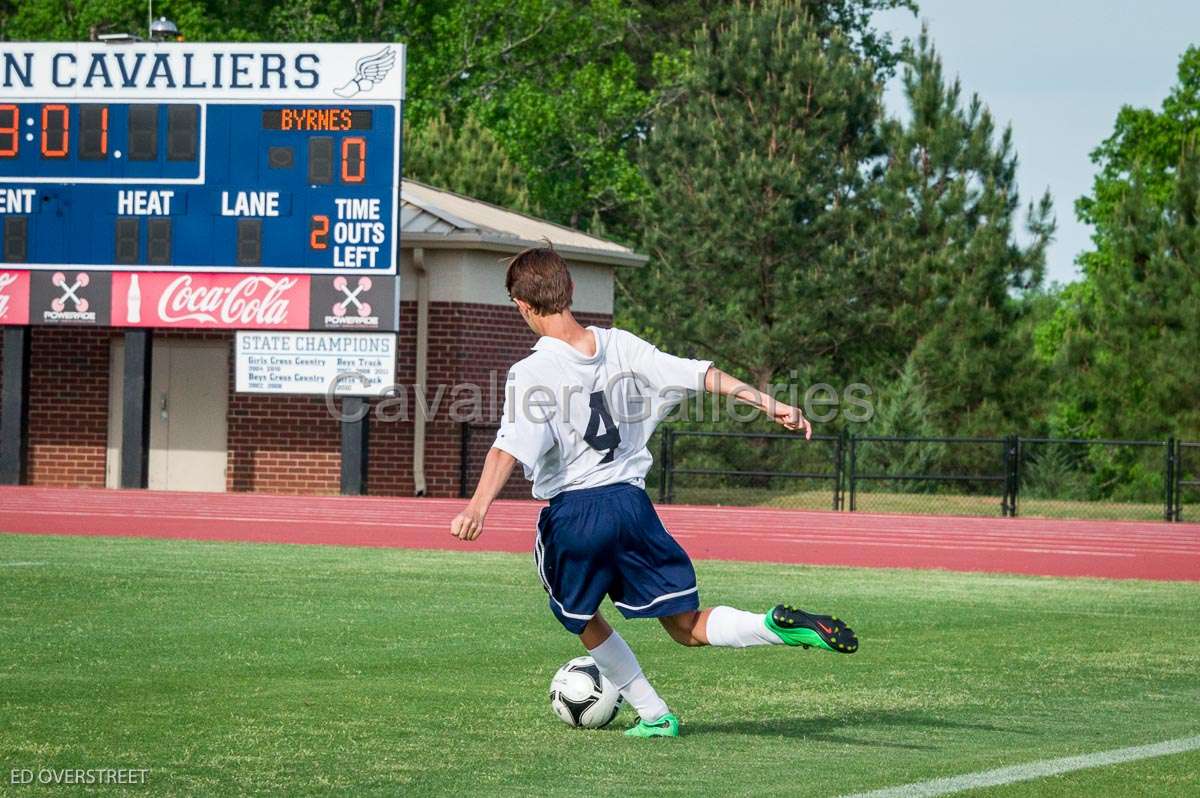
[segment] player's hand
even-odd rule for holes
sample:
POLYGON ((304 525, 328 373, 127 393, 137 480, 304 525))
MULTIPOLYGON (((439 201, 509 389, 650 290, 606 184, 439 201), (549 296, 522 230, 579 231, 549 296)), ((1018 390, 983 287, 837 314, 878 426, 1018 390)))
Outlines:
POLYGON ((789 430, 803 432, 807 441, 812 438, 812 428, 810 422, 806 419, 800 409, 783 403, 775 402, 773 409, 773 420, 789 430))
POLYGON ((472 541, 476 539, 482 534, 484 526, 484 514, 469 507, 458 514, 452 521, 450 527, 450 534, 463 541, 472 541))

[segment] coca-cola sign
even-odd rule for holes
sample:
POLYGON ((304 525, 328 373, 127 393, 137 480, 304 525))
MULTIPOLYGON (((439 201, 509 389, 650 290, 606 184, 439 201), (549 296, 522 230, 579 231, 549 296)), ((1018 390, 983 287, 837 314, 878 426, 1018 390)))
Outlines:
POLYGON ((112 322, 115 326, 235 329, 307 329, 309 322, 309 276, 272 274, 116 273, 113 277, 112 322))
POLYGON ((0 270, 0 325, 20 325, 27 324, 29 320, 29 294, 30 272, 24 271, 0 270))

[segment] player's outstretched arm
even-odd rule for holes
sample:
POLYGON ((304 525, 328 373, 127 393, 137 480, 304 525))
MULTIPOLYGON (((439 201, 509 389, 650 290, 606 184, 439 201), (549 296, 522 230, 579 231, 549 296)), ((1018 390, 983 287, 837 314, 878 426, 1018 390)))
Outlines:
POLYGON ((450 526, 450 534, 464 541, 472 541, 479 537, 483 530, 485 516, 490 506, 508 481, 516 461, 512 455, 500 449, 494 447, 489 450, 477 488, 467 507, 454 518, 450 526))
POLYGON ((731 397, 738 401, 759 408, 775 421, 791 431, 803 431, 806 439, 811 439, 812 431, 811 424, 803 415, 800 409, 779 401, 751 386, 714 367, 709 367, 705 379, 705 387, 708 392, 731 397))

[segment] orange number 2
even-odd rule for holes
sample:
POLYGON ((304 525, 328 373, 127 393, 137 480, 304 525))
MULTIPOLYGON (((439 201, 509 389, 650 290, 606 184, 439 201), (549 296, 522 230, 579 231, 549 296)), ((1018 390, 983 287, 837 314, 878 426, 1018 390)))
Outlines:
POLYGON ((327 236, 329 229, 329 218, 325 215, 313 215, 311 228, 310 243, 311 248, 315 250, 323 250, 327 248, 327 236))

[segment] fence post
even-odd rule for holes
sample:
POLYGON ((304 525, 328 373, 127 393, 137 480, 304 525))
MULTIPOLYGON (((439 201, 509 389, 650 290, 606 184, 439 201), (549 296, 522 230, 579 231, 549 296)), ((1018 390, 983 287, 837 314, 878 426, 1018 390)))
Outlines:
POLYGON ((1183 441, 1177 439, 1176 444, 1175 466, 1174 499, 1174 510, 1173 517, 1175 522, 1182 522, 1182 484, 1185 467, 1184 460, 1184 450, 1183 441))
POLYGON ((1176 487, 1176 472, 1177 468, 1176 457, 1176 442, 1173 437, 1169 437, 1166 444, 1165 475, 1165 510, 1164 517, 1167 522, 1174 521, 1174 498, 1176 487))
POLYGON ((1009 517, 1017 517, 1017 499, 1019 490, 1021 453, 1019 436, 1011 435, 1006 437, 1004 447, 1004 472, 1006 477, 1005 488, 1006 497, 1002 504, 1002 515, 1009 517))
POLYGON ((844 428, 836 438, 834 452, 834 464, 833 511, 838 513, 842 508, 842 488, 844 451, 843 450, 844 440, 847 432, 844 428))
POLYGON ((1002 471, 1004 478, 1002 491, 1001 512, 1001 517, 1009 517, 1009 500, 1011 495, 1012 485, 1011 440, 1011 436, 1005 436, 1002 442, 1002 471))
POLYGON ((459 498, 468 498, 469 458, 471 431, 470 433, 470 422, 462 422, 460 426, 460 453, 459 476, 459 498))
POLYGON ((849 476, 848 478, 850 499, 849 500, 849 511, 853 512, 857 510, 856 495, 856 470, 857 440, 852 433, 848 436, 849 450, 849 476))

